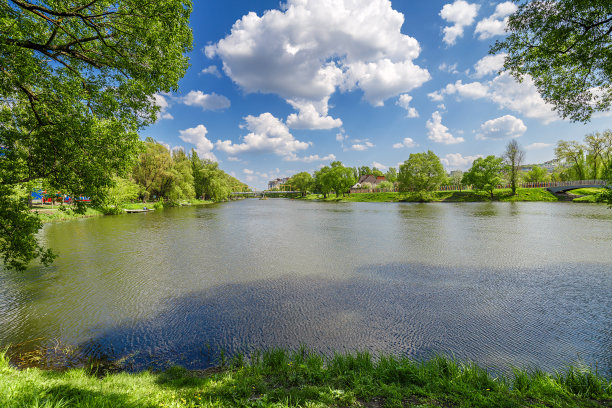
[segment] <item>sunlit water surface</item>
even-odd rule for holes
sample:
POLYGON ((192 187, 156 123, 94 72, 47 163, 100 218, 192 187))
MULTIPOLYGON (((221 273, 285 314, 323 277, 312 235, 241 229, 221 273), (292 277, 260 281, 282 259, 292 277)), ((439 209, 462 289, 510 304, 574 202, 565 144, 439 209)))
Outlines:
POLYGON ((253 199, 205 207, 178 208, 151 213, 87 219, 46 225, 41 238, 61 255, 50 268, 33 267, 24 273, 0 270, 0 345, 24 343, 32 348, 54 339, 77 346, 86 354, 121 359, 134 369, 178 363, 190 368, 205 368, 218 361, 220 349, 231 354, 279 346, 292 349, 304 345, 323 353, 366 350, 423 358, 439 353, 477 362, 494 371, 513 366, 537 366, 550 371, 580 360, 604 373, 612 373, 612 211, 603 206, 566 203, 476 203, 454 204, 322 203, 273 199, 262 201, 253 199))

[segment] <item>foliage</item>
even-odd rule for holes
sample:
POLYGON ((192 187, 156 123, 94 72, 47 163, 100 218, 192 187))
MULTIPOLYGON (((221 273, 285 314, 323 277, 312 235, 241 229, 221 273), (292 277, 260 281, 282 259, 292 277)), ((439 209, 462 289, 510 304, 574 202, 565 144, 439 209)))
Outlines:
POLYGON ((584 145, 581 144, 575 141, 567 141, 559 140, 555 149, 555 156, 557 160, 569 166, 568 179, 573 180, 582 180, 586 178, 586 160, 584 156, 584 145))
POLYGON ((344 195, 349 190, 351 186, 355 184, 357 180, 355 178, 353 172, 351 168, 344 167, 340 161, 336 161, 331 163, 331 169, 329 173, 330 181, 332 188, 335 192, 337 196, 340 194, 344 195))
POLYGON ((606 112, 612 107, 612 3, 608 0, 535 0, 525 1, 520 4, 517 12, 510 16, 508 23, 509 35, 503 40, 497 42, 491 50, 492 54, 502 51, 507 52, 504 68, 517 78, 522 79, 527 75, 532 77, 540 94, 547 102, 552 104, 561 116, 572 120, 587 122, 595 111, 606 112))
POLYGON ((301 172, 292 176, 287 182, 293 189, 302 193, 302 197, 306 195, 308 191, 312 189, 314 185, 314 181, 310 173, 306 172, 301 172))
POLYGON ((433 191, 443 183, 446 178, 444 169, 438 157, 430 150, 426 153, 414 153, 410 154, 409 159, 404 162, 400 167, 398 178, 399 184, 400 191, 433 191))
MULTIPOLYGON (((154 103, 154 94, 173 90, 189 65, 186 54, 191 48, 191 32, 188 25, 191 3, 187 0, 128 0, 79 2, 50 0, 33 1, 21 0, 0 0, 0 146, 6 148, 0 163, 0 180, 3 196, 12 196, 21 183, 45 178, 53 189, 74 196, 83 195, 91 197, 93 206, 102 205, 115 176, 126 176, 139 148, 138 130, 156 119, 157 107, 154 103)), ((52 257, 35 242, 33 236, 40 226, 19 202, 5 199, 0 202, 0 223, 7 232, 0 247, 5 264, 20 269, 35 257, 47 262, 52 257)), ((87 204, 79 202, 74 210, 83 212, 87 204)))
POLYGON ((519 173, 519 169, 522 164, 525 155, 525 151, 520 147, 517 141, 513 139, 506 145, 506 149, 503 158, 506 165, 508 176, 513 194, 517 193, 516 192, 517 185, 519 173))
POLYGON ((397 181, 397 169, 394 167, 390 167, 384 175, 387 181, 393 183, 397 181))
POLYGON ((544 168, 537 166, 533 166, 530 171, 525 174, 524 180, 527 182, 541 182, 545 181, 548 177, 548 171, 544 168))
POLYGON ((492 155, 490 155, 485 158, 479 158, 474 161, 472 166, 464 175, 462 181, 463 184, 472 185, 473 189, 489 192, 491 200, 494 198, 493 192, 497 185, 501 183, 502 158, 498 158, 492 155))
POLYGON ((450 180, 453 185, 456 185, 461 187, 461 184, 464 172, 460 170, 456 170, 451 173, 451 180, 450 180))
POLYGON ((447 407, 520 407, 526 406, 569 407, 585 407, 604 406, 611 396, 612 382, 586 368, 573 366, 552 375, 539 370, 515 370, 511 377, 494 377, 478 365, 440 356, 422 362, 387 354, 375 359, 367 352, 334 355, 327 357, 303 348, 293 352, 274 349, 250 356, 236 355, 217 369, 197 372, 175 367, 162 372, 118 373, 96 373, 96 366, 62 372, 51 372, 38 369, 18 370, 10 366, 4 353, 0 353, 0 405, 7 408, 28 407, 129 407, 133 408, 158 407, 190 408, 197 407, 251 407, 274 408, 301 407, 355 407, 359 406, 394 407, 412 406, 447 407))
POLYGON ((314 177, 314 181, 315 191, 323 194, 325 199, 329 193, 333 190, 331 169, 329 166, 325 166, 315 172, 314 177))
POLYGON ((389 181, 385 180, 386 181, 383 181, 378 184, 377 184, 376 188, 381 189, 385 189, 392 190, 394 187, 393 183, 389 181))

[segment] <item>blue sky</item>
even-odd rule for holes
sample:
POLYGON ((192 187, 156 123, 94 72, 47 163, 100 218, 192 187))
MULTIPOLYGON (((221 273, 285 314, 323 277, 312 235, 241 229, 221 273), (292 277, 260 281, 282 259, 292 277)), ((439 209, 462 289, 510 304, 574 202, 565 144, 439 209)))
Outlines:
POLYGON ((612 117, 600 114, 585 125, 561 120, 539 96, 529 79, 519 84, 507 74, 497 75, 503 56, 488 56, 489 46, 502 37, 507 15, 516 7, 510 2, 464 1, 312 0, 265 1, 239 0, 224 1, 196 0, 191 18, 194 39, 189 68, 176 93, 155 96, 162 110, 158 122, 142 131, 143 138, 150 136, 172 148, 197 149, 199 156, 218 161, 224 170, 255 188, 265 187, 270 179, 316 169, 338 159, 348 166, 373 165, 383 170, 406 160, 410 154, 430 149, 440 157, 447 170, 468 168, 478 155, 501 154, 509 139, 514 138, 527 150, 526 162, 537 163, 552 159, 557 140, 582 140, 585 134, 611 128, 612 117))

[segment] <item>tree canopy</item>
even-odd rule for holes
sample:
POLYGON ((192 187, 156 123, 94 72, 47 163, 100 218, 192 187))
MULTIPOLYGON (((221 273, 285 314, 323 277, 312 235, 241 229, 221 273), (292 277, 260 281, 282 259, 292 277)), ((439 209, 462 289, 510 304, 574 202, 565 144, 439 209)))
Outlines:
POLYGON ((502 165, 502 158, 500 158, 490 155, 485 158, 479 158, 474 161, 471 168, 463 175, 462 184, 472 185, 473 189, 489 192, 492 200, 493 198, 493 191, 502 181, 501 175, 502 165))
POLYGON ((612 3, 608 0, 533 0, 522 2, 515 13, 509 17, 508 26, 509 35, 503 40, 496 43, 491 50, 493 54, 504 50, 507 54, 504 68, 517 78, 522 80, 527 74, 533 79, 540 94, 547 102, 553 105, 561 117, 584 122, 589 120, 594 112, 611 110, 612 105, 612 3))
MULTIPOLYGON (((41 225, 17 194, 25 183, 44 179, 54 188, 68 194, 90 196, 94 206, 104 202, 116 176, 128 173, 141 146, 137 130, 155 121, 159 109, 154 102, 155 93, 175 90, 188 65, 187 52, 191 49, 192 37, 188 24, 191 7, 191 0, 112 0, 84 1, 46 0, 0 0, 0 146, 4 147, 5 154, 0 161, 0 251, 6 265, 19 268, 38 256, 44 263, 53 257, 37 243, 34 235, 41 225)), ((83 211, 86 204, 79 202, 76 210, 83 211)))
POLYGON ((400 165, 399 173, 397 178, 399 182, 399 188, 403 191, 432 191, 441 185, 446 180, 446 174, 444 168, 436 154, 430 150, 425 153, 414 153, 410 154, 409 159, 400 165))

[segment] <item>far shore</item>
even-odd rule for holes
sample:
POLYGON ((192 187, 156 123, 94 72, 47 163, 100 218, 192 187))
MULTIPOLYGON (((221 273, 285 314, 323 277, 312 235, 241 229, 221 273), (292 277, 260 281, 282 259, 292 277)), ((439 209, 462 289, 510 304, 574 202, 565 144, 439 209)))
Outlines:
POLYGON ((422 193, 412 192, 382 192, 356 193, 341 195, 329 194, 324 198, 323 194, 310 194, 298 199, 305 200, 335 202, 449 202, 454 203, 463 202, 551 202, 564 201, 586 203, 596 203, 598 195, 604 189, 582 189, 570 191, 566 194, 556 195, 543 188, 518 188, 513 196, 511 189, 502 189, 494 190, 493 200, 488 192, 470 190, 458 191, 438 191, 422 193))

